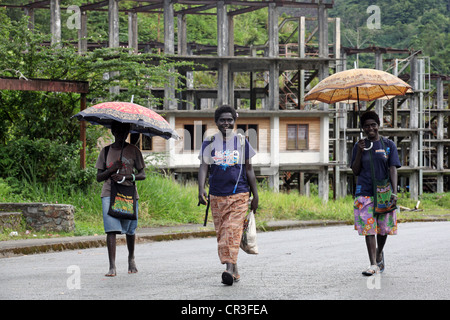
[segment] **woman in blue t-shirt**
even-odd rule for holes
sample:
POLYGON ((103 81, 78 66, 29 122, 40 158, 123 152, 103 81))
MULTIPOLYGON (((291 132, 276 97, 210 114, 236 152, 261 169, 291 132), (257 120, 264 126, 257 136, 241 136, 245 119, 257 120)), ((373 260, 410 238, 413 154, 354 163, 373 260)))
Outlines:
POLYGON ((357 181, 354 206, 355 228, 359 234, 365 236, 369 256, 370 264, 367 270, 363 271, 363 274, 369 276, 384 270, 384 256, 383 249, 387 239, 387 235, 393 235, 397 234, 397 221, 396 210, 385 214, 374 214, 373 190, 370 152, 372 156, 375 176, 376 179, 385 179, 389 173, 390 181, 393 192, 391 200, 396 207, 397 197, 395 193, 397 189, 397 169, 401 166, 398 155, 397 149, 393 141, 380 136, 378 132, 380 123, 378 115, 372 111, 367 111, 362 115, 360 120, 362 128, 367 138, 359 140, 355 145, 353 149, 351 165, 352 171, 357 177, 357 181), (367 150, 366 142, 368 139, 368 144, 373 143, 372 149, 367 150))
POLYGON ((217 237, 219 258, 222 264, 226 264, 226 269, 222 274, 222 283, 231 285, 240 278, 237 267, 237 260, 243 229, 244 220, 247 214, 250 191, 253 196, 251 203, 251 209, 255 214, 258 207, 258 194, 255 174, 249 159, 254 156, 255 152, 245 137, 235 134, 233 131, 237 115, 235 109, 227 105, 224 105, 215 110, 215 122, 219 130, 217 134, 208 138, 203 142, 199 158, 201 162, 198 175, 199 195, 199 203, 206 205, 208 195, 205 189, 206 178, 209 170, 209 199, 217 237))

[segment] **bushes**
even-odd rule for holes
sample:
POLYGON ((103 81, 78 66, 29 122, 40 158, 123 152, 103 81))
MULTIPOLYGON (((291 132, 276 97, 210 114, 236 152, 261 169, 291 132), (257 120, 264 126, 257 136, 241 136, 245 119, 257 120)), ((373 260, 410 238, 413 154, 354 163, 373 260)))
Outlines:
POLYGON ((23 137, 0 146, 0 177, 4 178, 11 187, 18 187, 23 180, 33 184, 40 183, 57 183, 65 190, 69 190, 75 188, 80 188, 84 189, 93 182, 96 173, 94 168, 90 168, 85 170, 80 170, 79 157, 80 143, 68 144, 58 140, 52 140, 43 138, 37 139, 32 139, 23 137))

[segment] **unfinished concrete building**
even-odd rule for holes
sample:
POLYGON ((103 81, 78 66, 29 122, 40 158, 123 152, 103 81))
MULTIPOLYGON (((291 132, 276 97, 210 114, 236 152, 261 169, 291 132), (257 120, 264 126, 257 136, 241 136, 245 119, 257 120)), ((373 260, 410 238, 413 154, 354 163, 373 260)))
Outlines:
MULTIPOLYGON (((172 84, 162 88, 152 88, 152 94, 163 98, 164 104, 151 106, 161 112, 182 137, 179 141, 140 137, 131 137, 151 159, 157 153, 158 166, 172 171, 180 180, 196 175, 199 166, 198 153, 204 136, 215 132, 214 109, 221 104, 233 105, 238 111, 237 129, 246 133, 257 153, 253 165, 258 176, 266 179, 274 190, 297 188, 302 193, 308 193, 310 183, 314 182, 322 199, 329 200, 331 191, 334 197, 341 197, 353 192, 353 177, 349 165, 350 153, 359 133, 354 105, 339 103, 334 105, 320 104, 305 104, 303 98, 314 78, 323 79, 333 72, 346 70, 348 56, 365 52, 374 53, 374 68, 388 70, 411 83, 414 94, 382 102, 378 101, 364 105, 366 109, 375 108, 383 122, 380 133, 396 142, 403 166, 399 171, 400 185, 411 193, 411 198, 417 198, 423 191, 444 192, 450 188, 449 149, 450 145, 448 104, 444 96, 444 86, 449 76, 432 74, 427 59, 417 52, 387 48, 370 48, 362 49, 340 48, 340 18, 329 18, 327 10, 333 7, 333 1, 314 0, 307 2, 295 1, 193 0, 151 0, 141 1, 97 0, 80 6, 79 50, 81 54, 92 46, 85 39, 90 10, 107 10, 109 23, 109 46, 129 45, 136 52, 158 48, 162 54, 175 55, 175 59, 191 61, 203 67, 193 72, 208 71, 217 77, 215 88, 198 88, 193 81, 192 71, 180 69, 188 78, 179 95, 172 84), (268 42, 259 46, 245 47, 234 45, 234 18, 255 10, 267 10, 268 42), (186 15, 206 14, 216 16, 217 37, 215 46, 203 46, 187 42, 189 27, 186 22, 186 15), (139 28, 139 17, 141 13, 161 14, 164 22, 164 42, 138 43, 138 33, 147 31, 139 28), (119 43, 119 14, 128 14, 128 44, 119 43), (279 32, 287 22, 297 26, 285 43, 279 42, 279 32), (248 78, 248 87, 235 88, 235 79, 238 74, 248 78), (399 60, 383 61, 383 54, 399 54, 399 60), (129 2, 127 9, 121 9, 120 3, 129 2)), ((57 43, 61 40, 61 0, 31 2, 21 6, 32 20, 36 9, 51 9, 52 42, 57 43)))

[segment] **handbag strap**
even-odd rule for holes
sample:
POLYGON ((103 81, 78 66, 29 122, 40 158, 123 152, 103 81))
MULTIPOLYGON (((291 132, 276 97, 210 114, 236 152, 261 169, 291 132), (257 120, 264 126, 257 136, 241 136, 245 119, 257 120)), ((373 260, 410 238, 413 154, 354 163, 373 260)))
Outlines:
POLYGON ((109 145, 105 147, 105 168, 107 168, 107 158, 109 150, 111 146, 112 145, 109 145))
MULTIPOLYGON (((370 163, 371 169, 372 179, 374 182, 375 177, 375 173, 374 169, 372 153, 373 151, 373 147, 370 152, 369 150, 370 163)), ((388 162, 389 160, 389 156, 387 153, 383 139, 382 135, 380 138, 380 139, 382 146, 382 147, 385 152, 387 156, 388 162)), ((390 171, 388 167, 387 174, 387 178, 390 179, 390 171)))
MULTIPOLYGON (((373 147, 369 152, 370 161, 371 173, 372 180, 373 194, 375 201, 376 204, 377 202, 377 191, 376 193, 377 187, 375 181, 375 172, 374 167, 372 154, 373 150, 373 147)), ((383 139, 382 135, 381 137, 380 135, 380 139, 382 146, 382 147, 386 154, 388 154, 387 153, 383 139)), ((387 178, 389 182, 390 179, 390 171, 388 167, 387 174, 387 178)), ((389 155, 387 155, 388 157, 388 161, 389 159, 389 155)))

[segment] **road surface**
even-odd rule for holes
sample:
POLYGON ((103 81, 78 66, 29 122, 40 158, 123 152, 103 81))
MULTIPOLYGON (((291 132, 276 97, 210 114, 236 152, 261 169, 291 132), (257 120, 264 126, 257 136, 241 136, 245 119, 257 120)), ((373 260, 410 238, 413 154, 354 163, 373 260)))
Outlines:
POLYGON ((349 299, 450 299, 450 279, 448 269, 450 262, 450 222, 400 223, 398 235, 388 237, 385 252, 386 269, 383 274, 366 278, 360 274, 369 265, 364 239, 350 226, 338 226, 257 233, 260 255, 248 255, 241 250, 238 263, 242 280, 230 287, 221 284, 221 274, 224 268, 218 260, 215 238, 191 239, 137 244, 136 249, 136 260, 139 272, 135 274, 127 274, 127 255, 126 246, 119 246, 117 252, 117 276, 111 279, 104 276, 108 268, 107 248, 100 248, 40 254, 0 259, 0 300, 30 299, 56 299, 79 300, 115 299, 186 300, 272 300, 349 299))

